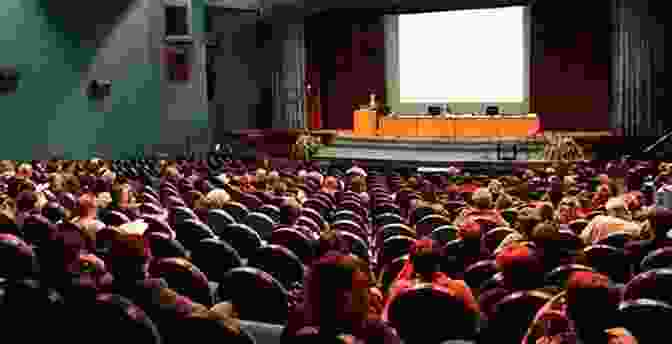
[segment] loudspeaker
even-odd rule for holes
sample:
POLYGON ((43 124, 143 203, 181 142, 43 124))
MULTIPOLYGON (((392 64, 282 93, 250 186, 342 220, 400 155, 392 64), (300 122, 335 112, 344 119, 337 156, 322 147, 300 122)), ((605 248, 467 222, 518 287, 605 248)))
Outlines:
POLYGON ((0 66, 0 94, 7 94, 15 92, 18 88, 19 78, 20 80, 20 75, 16 68, 12 66, 0 66))
POLYGON ((189 11, 188 6, 170 4, 165 6, 165 36, 185 36, 190 35, 189 26, 190 21, 189 18, 189 11))

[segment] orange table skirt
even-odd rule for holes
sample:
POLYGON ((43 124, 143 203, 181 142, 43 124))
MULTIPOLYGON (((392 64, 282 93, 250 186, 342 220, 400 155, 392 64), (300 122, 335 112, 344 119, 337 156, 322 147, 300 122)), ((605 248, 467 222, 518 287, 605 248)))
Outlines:
MULTIPOLYGON (((492 117, 470 116, 464 117, 431 118, 425 117, 385 117, 380 120, 380 129, 377 134, 384 136, 433 137, 527 137, 538 121, 536 116, 502 116, 492 117)), ((370 135, 365 132, 371 132, 366 130, 360 135, 370 135)), ((355 136, 361 134, 354 131, 355 136)))

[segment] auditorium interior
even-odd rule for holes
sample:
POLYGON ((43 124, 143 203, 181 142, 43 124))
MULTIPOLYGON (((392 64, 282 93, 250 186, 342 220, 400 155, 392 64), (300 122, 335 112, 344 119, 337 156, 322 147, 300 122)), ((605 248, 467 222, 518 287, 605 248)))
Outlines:
POLYGON ((664 93, 664 36, 661 1, 621 0, 566 1, 536 0, 114 0, 103 1, 0 0, 0 113, 5 114, 0 154, 0 342, 12 343, 71 342, 181 344, 186 341, 258 344, 329 343, 362 344, 571 344, 664 343, 664 325, 672 319, 672 120, 656 112, 664 93))

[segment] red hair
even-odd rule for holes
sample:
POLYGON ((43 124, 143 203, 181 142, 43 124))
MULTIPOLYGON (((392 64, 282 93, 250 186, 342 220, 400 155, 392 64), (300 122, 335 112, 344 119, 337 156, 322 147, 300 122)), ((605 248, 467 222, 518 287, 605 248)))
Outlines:
MULTIPOLYGON (((369 283, 369 276, 365 262, 353 255, 346 255, 339 252, 329 252, 315 262, 306 278, 305 285, 306 318, 311 323, 319 323, 326 318, 338 316, 341 299, 339 296, 348 292, 368 291, 369 283)), ((363 315, 368 312, 368 304, 363 306, 360 310, 363 315)))
POLYGON ((458 228, 458 233, 461 238, 466 239, 476 238, 480 238, 481 234, 481 227, 476 221, 469 220, 462 223, 458 228))
POLYGON ((504 275, 505 279, 508 284, 515 284, 521 287, 527 287, 537 282, 538 277, 543 276, 542 268, 540 262, 533 249, 522 245, 512 245, 502 250, 495 258, 497 267, 504 275))

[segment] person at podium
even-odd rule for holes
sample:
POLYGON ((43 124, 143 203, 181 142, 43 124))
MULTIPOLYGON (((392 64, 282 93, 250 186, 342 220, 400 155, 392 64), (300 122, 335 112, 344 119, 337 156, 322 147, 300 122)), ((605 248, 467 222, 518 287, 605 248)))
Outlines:
POLYGON ((381 119, 384 115, 384 107, 380 99, 376 94, 374 90, 369 90, 369 101, 367 109, 370 111, 376 111, 376 130, 378 131, 380 128, 381 119))

